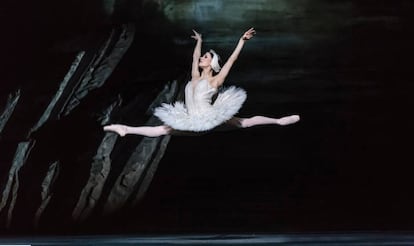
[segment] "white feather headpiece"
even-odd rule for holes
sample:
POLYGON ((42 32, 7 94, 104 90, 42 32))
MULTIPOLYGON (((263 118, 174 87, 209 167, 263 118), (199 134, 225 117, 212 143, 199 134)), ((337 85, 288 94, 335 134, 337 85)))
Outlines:
POLYGON ((219 65, 219 61, 220 57, 219 56, 214 50, 210 49, 210 51, 209 51, 213 56, 210 64, 213 70, 217 73, 221 70, 221 66, 219 65))

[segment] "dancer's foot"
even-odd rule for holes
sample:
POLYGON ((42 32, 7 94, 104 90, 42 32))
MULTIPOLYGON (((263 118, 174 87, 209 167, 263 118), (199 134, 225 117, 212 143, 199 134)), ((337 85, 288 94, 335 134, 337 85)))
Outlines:
POLYGON ((103 128, 105 132, 106 131, 111 131, 116 133, 122 137, 126 135, 127 131, 126 126, 117 124, 111 124, 113 125, 108 125, 103 128))
POLYGON ((300 119, 299 115, 290 115, 292 116, 288 116, 277 119, 277 124, 282 125, 287 125, 295 123, 300 120, 300 119))

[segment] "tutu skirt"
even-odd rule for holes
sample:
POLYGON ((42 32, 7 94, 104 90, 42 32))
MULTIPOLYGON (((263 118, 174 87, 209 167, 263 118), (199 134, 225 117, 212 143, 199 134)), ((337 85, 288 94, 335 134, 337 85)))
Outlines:
POLYGON ((232 118, 241 108, 247 97, 245 90, 234 86, 226 88, 219 92, 215 101, 211 104, 211 99, 215 92, 217 91, 209 86, 203 86, 201 80, 195 89, 192 88, 190 82, 186 87, 186 104, 180 101, 170 104, 163 103, 161 106, 154 109, 154 115, 156 116, 167 125, 177 130, 201 132, 209 130, 232 118))

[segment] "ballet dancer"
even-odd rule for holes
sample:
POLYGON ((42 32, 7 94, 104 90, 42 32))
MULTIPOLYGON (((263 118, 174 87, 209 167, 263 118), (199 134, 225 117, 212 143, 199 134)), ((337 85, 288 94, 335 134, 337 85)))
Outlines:
POLYGON ((178 101, 172 104, 163 103, 161 106, 154 109, 154 115, 158 117, 164 124, 157 126, 130 126, 119 124, 113 124, 104 126, 104 131, 110 131, 115 132, 121 136, 128 134, 142 135, 149 137, 156 137, 169 134, 174 135, 180 132, 205 132, 223 124, 228 124, 240 128, 245 128, 260 125, 265 125, 272 124, 281 126, 292 124, 300 120, 299 115, 292 115, 280 118, 273 118, 262 116, 255 116, 248 118, 243 118, 235 117, 242 105, 246 99, 246 92, 241 88, 233 86, 227 87, 218 93, 218 88, 222 86, 232 66, 237 59, 245 43, 253 37, 256 33, 254 28, 250 28, 241 36, 236 47, 231 55, 222 67, 219 65, 220 57, 213 49, 201 55, 202 35, 194 30, 191 37, 196 40, 193 56, 191 76, 191 80, 186 84, 185 91, 185 102, 178 101), (212 98, 217 93, 217 97, 212 103, 212 98))

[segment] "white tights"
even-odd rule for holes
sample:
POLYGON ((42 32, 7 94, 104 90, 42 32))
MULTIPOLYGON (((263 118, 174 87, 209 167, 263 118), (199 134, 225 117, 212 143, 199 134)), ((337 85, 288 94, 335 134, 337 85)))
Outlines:
POLYGON ((172 128, 169 127, 164 125, 158 126, 147 126, 133 127, 125 125, 117 124, 113 124, 104 127, 104 131, 111 131, 115 132, 121 136, 122 137, 126 135, 126 134, 130 134, 141 135, 149 137, 156 137, 169 134, 172 129, 172 128))
POLYGON ((235 118, 239 120, 241 128, 245 128, 254 126, 259 125, 275 124, 280 125, 287 125, 292 124, 298 121, 299 121, 300 117, 297 115, 290 115, 292 116, 288 116, 280 118, 273 118, 262 116, 256 116, 249 118, 235 118))
MULTIPOLYGON (((104 131, 110 131, 115 132, 121 136, 125 136, 126 134, 130 134, 141 135, 149 137, 156 137, 169 134, 174 130, 170 127, 165 125, 155 126, 145 126, 133 127, 125 125, 117 124, 113 124, 103 127, 104 131)), ((287 125, 292 124, 299 121, 300 117, 297 115, 293 115, 280 118, 272 118, 261 116, 256 116, 249 118, 238 118, 234 117, 227 122, 229 124, 234 125, 240 128, 245 128, 260 125, 274 124, 279 125, 287 125)))

